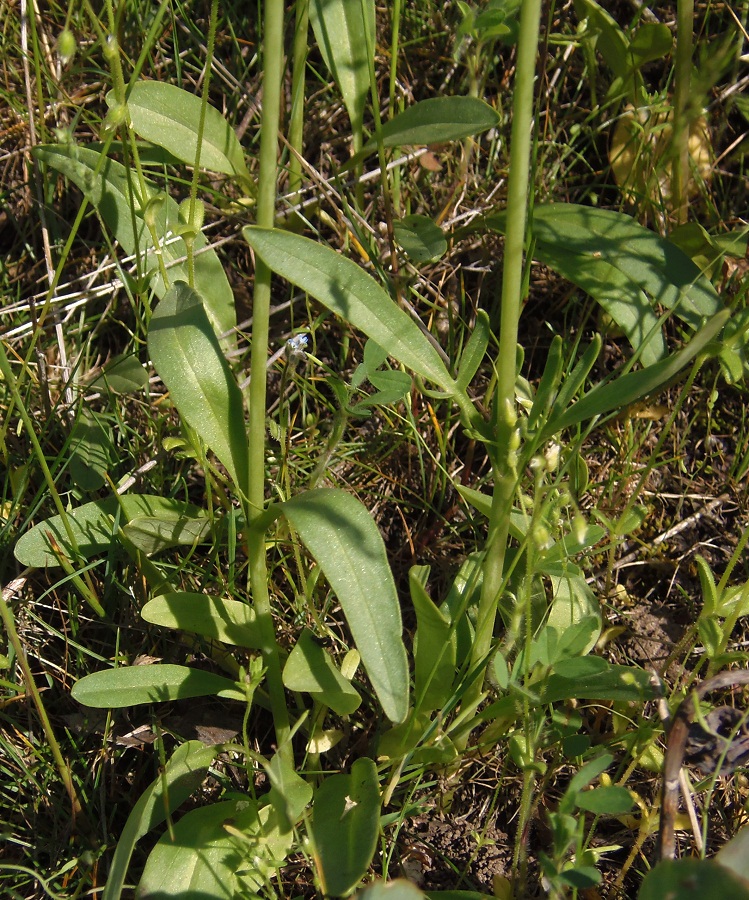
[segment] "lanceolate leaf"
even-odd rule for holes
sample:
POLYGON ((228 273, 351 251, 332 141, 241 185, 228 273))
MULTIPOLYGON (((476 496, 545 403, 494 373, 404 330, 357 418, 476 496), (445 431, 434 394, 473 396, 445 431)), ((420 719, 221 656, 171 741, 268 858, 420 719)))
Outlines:
MULTIPOLYGON (((90 203, 94 206, 128 255, 136 254, 137 277, 147 279, 147 284, 159 298, 169 289, 163 283, 150 234, 143 219, 143 210, 149 200, 160 194, 153 182, 145 181, 147 197, 140 198, 137 176, 112 159, 101 160, 101 154, 88 148, 70 145, 36 147, 33 152, 38 159, 58 170, 78 186, 90 203)), ((234 298, 221 262, 215 252, 207 247, 207 242, 201 233, 195 238, 195 285, 205 300, 208 314, 215 331, 220 335, 230 334, 236 323, 234 298)), ((181 225, 178 204, 170 197, 162 192, 163 204, 159 212, 157 226, 161 243, 161 251, 171 282, 181 279, 187 281, 186 246, 182 238, 174 238, 174 230, 181 225)))
POLYGON ((237 898, 258 898, 282 861, 292 841, 292 833, 281 836, 266 807, 258 812, 256 801, 248 797, 223 801, 189 811, 160 839, 148 858, 136 895, 143 900, 179 900, 233 900, 237 898))
MULTIPOLYGON (((533 213, 533 232, 537 249, 556 248, 584 257, 587 266, 595 266, 599 260, 619 269, 633 284, 637 285, 658 303, 674 311, 679 318, 696 330, 704 317, 714 315, 722 308, 721 301, 711 283, 678 247, 654 232, 641 226, 631 217, 615 211, 562 203, 537 206, 533 213)), ((577 260, 572 260, 569 267, 578 272, 577 260)))
POLYGON ((376 849, 379 830, 380 800, 376 764, 364 756, 353 763, 350 775, 338 774, 329 776, 318 789, 314 798, 312 832, 323 890, 326 895, 336 897, 347 895, 367 873, 376 849))
POLYGON ((190 741, 178 746, 162 772, 141 795, 129 815, 113 856, 102 900, 119 900, 121 895, 133 849, 139 839, 166 819, 167 815, 175 810, 200 786, 207 771, 217 752, 217 747, 207 747, 199 741, 190 741))
MULTIPOLYGON (((190 165, 195 163, 202 103, 201 97, 169 83, 154 81, 139 81, 132 88, 128 97, 128 111, 133 128, 139 136, 166 149, 176 158, 190 165)), ((200 155, 200 168, 231 175, 236 174, 249 183, 250 179, 241 146, 233 130, 217 109, 209 105, 206 108, 200 155)), ((107 97, 108 106, 114 103, 113 91, 107 97)))
POLYGON ((366 102, 370 87, 370 57, 368 53, 368 43, 373 53, 375 45, 375 6, 372 0, 311 0, 309 7, 310 19, 323 60, 337 83, 350 118, 354 134, 361 133, 366 102))
MULTIPOLYGON (((464 96, 430 98, 416 103, 383 124, 381 132, 384 146, 389 148, 410 145, 422 145, 452 141, 480 134, 498 125, 499 117, 496 111, 481 99, 464 96)), ((375 138, 365 144, 364 152, 374 150, 377 145, 375 138)))
MULTIPOLYGON (((146 518, 162 523, 162 532, 159 549, 186 543, 193 544, 197 533, 202 536, 204 527, 209 528, 210 522, 204 511, 195 505, 158 496, 133 494, 93 501, 70 511, 67 515, 81 555, 87 558, 108 550, 117 536, 117 530, 130 521, 146 518)), ((20 538, 14 552, 21 565, 38 568, 60 565, 50 542, 50 535, 67 557, 73 558, 74 554, 59 515, 38 524, 20 538)), ((136 534, 131 534, 131 540, 141 549, 136 534)))
POLYGON ((320 489, 301 494, 282 504, 281 509, 317 562, 339 600, 365 668, 386 716, 394 723, 402 722, 408 713, 409 691, 408 664, 402 636, 402 624, 397 594, 381 536, 366 508, 354 497, 338 489, 320 489))
MULTIPOLYGON (((625 333, 634 349, 639 350, 642 364, 648 366, 665 357, 667 351, 656 303, 667 308, 693 329, 697 329, 704 317, 715 315, 721 308, 721 302, 711 283, 679 248, 622 213, 572 204, 557 203, 534 207, 532 223, 536 258, 590 294, 625 333)), ((504 232, 505 223, 503 215, 487 219, 487 226, 504 232)))
POLYGON ((317 644, 311 632, 305 628, 290 654, 283 670, 283 682, 289 690, 309 693, 316 701, 327 706, 340 715, 347 715, 355 711, 361 703, 361 697, 352 685, 341 673, 325 649, 317 644))
POLYGON ((155 664, 127 666, 95 672, 79 680, 72 689, 72 697, 84 705, 97 708, 117 708, 148 703, 156 703, 202 696, 220 696, 243 700, 245 696, 239 692, 234 682, 222 676, 209 672, 178 665, 155 664))
POLYGON ((323 245, 289 232, 251 227, 243 229, 245 239, 268 266, 284 278, 310 294, 328 308, 378 343, 387 353, 413 371, 450 393, 454 392, 454 382, 436 350, 415 323, 368 274, 352 261, 323 245))
POLYGON ((224 465, 241 492, 247 494, 248 454, 242 394, 225 359, 220 346, 208 320, 200 295, 183 282, 178 282, 162 299, 151 318, 148 337, 148 347, 155 367, 167 387, 180 414, 213 451, 224 465))
POLYGON ((140 613, 145 621, 165 627, 178 629, 221 641, 231 645, 254 649, 263 649, 257 629, 254 611, 248 604, 239 601, 186 592, 166 593, 147 602, 140 613))

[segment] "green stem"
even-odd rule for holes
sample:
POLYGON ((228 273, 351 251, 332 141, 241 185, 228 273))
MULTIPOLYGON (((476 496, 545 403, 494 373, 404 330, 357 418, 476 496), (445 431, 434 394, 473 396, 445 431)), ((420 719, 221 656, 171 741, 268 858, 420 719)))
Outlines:
POLYGON ((688 215, 688 185, 690 173, 689 168, 689 111, 694 19, 694 0, 677 0, 677 33, 675 57, 675 81, 674 104, 673 143, 674 152, 672 184, 674 208, 677 225, 686 223, 688 215))
MULTIPOLYGON (((522 298, 523 264, 529 197, 531 140, 534 110, 534 82, 541 8, 541 0, 526 0, 522 7, 514 90, 503 280, 501 298, 499 347, 497 365, 497 384, 493 410, 494 448, 492 452, 494 488, 475 638, 472 649, 471 668, 483 662, 490 652, 504 577, 505 557, 509 533, 509 520, 517 479, 517 446, 515 400, 517 337, 522 298)), ((479 703, 484 679, 478 679, 465 695, 464 707, 479 703)))
MULTIPOLYGON (((279 752, 293 764, 288 713, 282 679, 279 649, 277 645, 268 589, 268 579, 264 529, 254 526, 263 514, 265 490, 265 435, 267 356, 271 291, 271 271, 265 263, 256 258, 254 291, 249 400, 249 466, 247 508, 247 548, 252 596, 260 634, 269 694, 279 752)), ((263 104, 261 129, 257 224, 266 228, 273 228, 277 190, 277 160, 283 66, 283 30, 284 0, 266 0, 264 22, 263 104)))

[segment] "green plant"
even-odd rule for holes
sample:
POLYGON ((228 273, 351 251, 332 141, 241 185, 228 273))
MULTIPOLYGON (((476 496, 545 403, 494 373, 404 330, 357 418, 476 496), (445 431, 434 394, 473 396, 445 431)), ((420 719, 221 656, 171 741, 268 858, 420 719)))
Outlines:
MULTIPOLYGON (((232 131, 204 96, 200 100, 171 85, 136 80, 126 89, 115 44, 105 41, 114 81, 105 147, 51 146, 36 148, 35 158, 75 183, 135 263, 134 291, 145 305, 149 354, 181 419, 183 447, 202 464, 209 509, 149 494, 113 496, 79 505, 33 527, 16 544, 16 558, 28 567, 62 566, 74 577, 84 561, 117 544, 150 588, 142 619, 242 650, 242 661, 215 653, 226 674, 170 664, 118 666, 78 680, 72 695, 86 706, 112 708, 214 695, 245 705, 243 742, 223 747, 249 770, 262 767, 272 788, 263 796, 230 794, 182 817, 155 846, 143 873, 140 890, 174 896, 196 890, 213 897, 268 891, 275 873, 299 848, 312 855, 321 891, 341 896, 355 889, 371 867, 380 831, 382 796, 390 800, 409 766, 454 765, 469 746, 503 739, 524 780, 514 861, 523 872, 526 833, 545 750, 563 748, 571 735, 552 726, 550 707, 569 700, 641 701, 653 695, 647 673, 590 654, 603 630, 599 607, 578 562, 607 532, 583 519, 569 487, 576 451, 587 431, 723 351, 717 342, 730 316, 709 280, 679 248, 619 214, 567 204, 536 205, 529 217, 531 129, 540 4, 527 2, 521 10, 507 212, 483 221, 480 229, 506 234, 499 341, 481 312, 458 358, 445 360, 430 337, 393 299, 397 290, 324 244, 274 227, 282 52, 283 4, 266 3, 262 134, 257 188, 232 131), (488 538, 469 555, 438 602, 430 594, 427 568, 412 568, 408 585, 416 623, 414 642, 404 638, 395 582, 380 533, 363 503, 339 487, 275 491, 282 498, 268 504, 265 443, 271 273, 296 286, 368 340, 351 383, 331 379, 342 419, 403 398, 415 377, 416 396, 458 413, 463 433, 485 449, 491 468, 492 494, 461 486, 460 495, 486 520, 488 538), (538 258, 589 293, 626 335, 634 352, 623 370, 586 388, 601 347, 597 337, 574 359, 566 359, 561 336, 554 337, 536 389, 523 377, 518 332, 528 243, 538 258), (244 393, 228 360, 236 320, 232 294, 217 255, 206 246, 196 188, 200 168, 225 174, 257 207, 257 223, 242 232, 256 257, 250 385, 244 393), (151 558, 175 546, 189 553, 202 541, 246 554, 249 581, 234 598, 179 589, 179 575, 151 558), (278 639, 270 598, 269 544, 291 545, 307 628, 296 628, 290 650, 278 639), (346 772, 325 771, 322 756, 342 734, 325 723, 329 713, 348 725, 364 700, 383 718, 380 735, 346 772), (195 169, 189 196, 181 205, 141 171, 137 134, 195 169), (314 587, 322 574, 341 606, 353 644, 340 662, 316 641, 330 630, 314 587), (245 724, 254 705, 271 709, 276 751, 264 757, 250 747, 245 724), (674 319, 690 338, 669 354, 663 325, 674 319), (473 383, 488 361, 494 377, 483 397, 477 397, 473 383), (352 393, 368 380, 377 392, 353 403, 352 393), (571 433, 573 446, 564 452, 558 442, 571 433), (387 357, 400 369, 380 370, 387 357)), ((419 102, 382 124, 374 102, 374 135, 363 140, 365 86, 376 102, 371 31, 346 20, 346 43, 331 40, 323 56, 340 88, 355 131, 352 172, 377 151, 387 207, 386 151, 406 145, 461 139, 498 125, 495 111, 477 98, 445 97, 419 102), (353 85, 342 77, 356 58, 353 85)), ((595 883, 594 856, 584 843, 582 811, 614 814, 625 808, 625 788, 582 790, 613 761, 578 743, 567 752, 580 767, 550 820, 555 844, 542 866, 556 893, 595 883)), ((220 752, 184 742, 137 803, 120 838, 104 898, 120 897, 134 843, 172 814, 220 752)), ((391 255, 404 248, 413 262, 444 253, 436 223, 388 220, 391 255)), ((102 429, 81 411, 76 447, 105 448, 102 429)), ((90 470, 103 476, 106 466, 89 451, 90 470)), ((217 5, 213 4, 207 66, 209 72, 217 5)), ((317 33, 322 33, 326 11, 317 10, 317 33)), ((375 13, 365 4, 365 24, 375 13)))

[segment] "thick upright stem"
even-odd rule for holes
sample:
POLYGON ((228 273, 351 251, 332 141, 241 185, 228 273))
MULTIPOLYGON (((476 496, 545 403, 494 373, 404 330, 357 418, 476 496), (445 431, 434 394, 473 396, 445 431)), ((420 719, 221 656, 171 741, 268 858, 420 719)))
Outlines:
MULTIPOLYGON (((271 288, 271 271, 261 260, 256 259, 253 305, 249 430, 249 488, 247 502, 247 547, 253 603, 260 633, 270 699, 279 752, 291 760, 289 720, 281 674, 280 658, 270 604, 264 532, 252 526, 263 512, 265 484, 265 435, 267 358, 271 288)), ((277 190, 277 159, 283 65, 283 28, 284 0, 265 0, 264 43, 265 48, 257 219, 258 226, 273 228, 277 190)))
MULTIPOLYGON (((490 652, 504 575, 505 556, 509 531, 509 516, 516 485, 515 406, 516 354, 519 317, 521 310, 524 251, 528 210, 534 97, 534 81, 541 8, 541 0, 526 0, 522 6, 514 91, 503 281, 501 297, 499 347, 497 366, 497 388, 493 410, 495 449, 493 455, 494 490, 475 639, 472 650, 472 668, 483 663, 490 652)), ((467 693, 465 707, 479 703, 484 680, 479 677, 467 693)))

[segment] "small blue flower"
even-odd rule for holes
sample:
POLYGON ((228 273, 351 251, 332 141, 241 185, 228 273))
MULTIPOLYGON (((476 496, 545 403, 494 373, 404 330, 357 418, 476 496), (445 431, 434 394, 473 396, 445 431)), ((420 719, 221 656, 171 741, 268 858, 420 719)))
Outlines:
POLYGON ((286 343, 286 356, 289 361, 298 361, 305 358, 305 350, 309 339, 307 334, 298 334, 288 339, 286 343))

